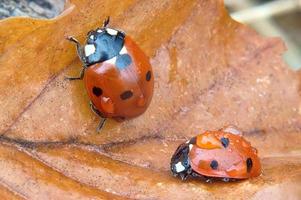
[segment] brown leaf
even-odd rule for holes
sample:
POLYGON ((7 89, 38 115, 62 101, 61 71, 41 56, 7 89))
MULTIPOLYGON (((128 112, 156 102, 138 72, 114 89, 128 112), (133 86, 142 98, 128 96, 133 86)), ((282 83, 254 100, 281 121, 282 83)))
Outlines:
POLYGON ((290 70, 283 62, 281 56, 284 50, 284 45, 279 39, 262 37, 249 28, 234 21, 230 18, 221 1, 185 0, 181 1, 131 0, 122 1, 108 0, 91 0, 85 1, 73 0, 67 4, 64 12, 57 18, 50 20, 37 20, 26 18, 11 18, 0 22, 0 107, 1 111, 0 118, 0 194, 5 198, 64 198, 90 198, 115 199, 122 198, 145 199, 185 199, 216 198, 231 199, 236 198, 261 199, 269 196, 296 199, 300 196, 301 172, 301 142, 299 105, 300 99, 298 74, 290 70), (99 135, 95 130, 99 119, 89 109, 87 96, 82 81, 72 82, 64 80, 64 76, 79 73, 81 65, 78 59, 73 45, 65 40, 66 36, 72 35, 83 41, 88 31, 99 26, 104 18, 111 15, 112 27, 119 27, 131 35, 151 58, 155 76, 155 93, 151 104, 146 113, 137 118, 121 123, 109 120, 99 135), (233 124, 244 130, 244 135, 259 150, 263 166, 263 176, 254 179, 232 183, 221 183, 207 184, 196 180, 184 182, 172 177, 169 172, 169 160, 178 144, 204 130, 214 130, 228 124, 233 124))

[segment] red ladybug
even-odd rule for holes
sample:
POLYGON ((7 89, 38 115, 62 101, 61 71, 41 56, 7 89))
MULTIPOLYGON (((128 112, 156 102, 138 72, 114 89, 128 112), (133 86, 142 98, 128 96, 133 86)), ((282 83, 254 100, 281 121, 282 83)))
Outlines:
POLYGON ((243 138, 238 130, 232 127, 228 127, 217 131, 207 131, 199 135, 180 145, 172 157, 170 165, 173 176, 180 176, 182 180, 185 180, 188 176, 199 177, 209 182, 215 179, 220 179, 224 181, 236 180, 259 176, 261 173, 261 168, 260 161, 257 155, 257 150, 251 146, 251 144, 243 138))
POLYGON ((84 65, 79 77, 67 78, 70 80, 78 80, 84 79, 85 84, 90 100, 91 109, 102 118, 97 129, 99 131, 107 118, 112 118, 118 121, 122 121, 126 119, 136 117, 145 112, 151 101, 153 93, 154 83, 152 68, 148 58, 145 54, 133 40, 122 31, 108 27, 109 18, 103 22, 103 27, 90 31, 87 35, 86 45, 82 46, 74 37, 67 38, 76 44, 78 56, 84 65))

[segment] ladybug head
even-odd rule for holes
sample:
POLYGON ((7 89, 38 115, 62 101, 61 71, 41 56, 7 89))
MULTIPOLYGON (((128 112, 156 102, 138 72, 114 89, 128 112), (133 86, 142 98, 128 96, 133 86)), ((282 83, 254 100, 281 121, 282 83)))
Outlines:
POLYGON ((84 59, 83 60, 86 66, 89 66, 96 63, 103 62, 107 60, 111 59, 118 55, 122 49, 124 44, 125 33, 119 30, 114 29, 110 28, 107 27, 107 24, 104 24, 104 26, 95 30, 90 31, 87 35, 86 45, 84 46, 83 51, 83 55, 84 59))
POLYGON ((182 180, 185 180, 187 177, 191 172, 191 168, 189 158, 189 143, 184 143, 179 146, 176 151, 173 155, 171 159, 170 167, 173 175, 176 176, 180 176, 182 180))

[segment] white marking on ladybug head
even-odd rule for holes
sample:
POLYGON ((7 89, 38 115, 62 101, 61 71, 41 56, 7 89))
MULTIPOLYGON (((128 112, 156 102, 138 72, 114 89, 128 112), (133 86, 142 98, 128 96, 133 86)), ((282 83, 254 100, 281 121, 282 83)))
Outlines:
POLYGON ((94 40, 94 35, 90 35, 90 39, 94 40))
POLYGON ((98 33, 102 33, 104 31, 100 29, 97 30, 98 33))
POLYGON ((175 168, 177 173, 181 172, 185 170, 185 168, 182 164, 181 162, 177 162, 179 163, 175 164, 175 168))
POLYGON ((110 59, 105 61, 105 63, 109 63, 110 64, 115 65, 117 58, 116 56, 110 59))
POLYGON ((189 147, 190 152, 193 146, 191 143, 189 146, 189 147))
POLYGON ((127 54, 128 53, 126 47, 124 45, 123 47, 120 51, 119 54, 123 55, 121 54, 127 54))
POLYGON ((118 34, 118 31, 110 28, 106 28, 107 33, 113 36, 118 34))
POLYGON ((96 48, 95 47, 93 44, 88 44, 90 45, 86 45, 84 49, 85 55, 87 57, 95 53, 96 48))

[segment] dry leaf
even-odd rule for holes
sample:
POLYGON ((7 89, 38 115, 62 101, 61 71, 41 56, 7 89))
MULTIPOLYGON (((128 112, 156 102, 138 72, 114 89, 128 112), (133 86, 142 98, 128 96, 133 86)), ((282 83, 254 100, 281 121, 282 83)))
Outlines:
POLYGON ((301 195, 301 146, 299 103, 300 103, 298 74, 290 70, 283 62, 281 56, 285 48, 279 39, 263 38, 251 29, 232 20, 225 9, 222 1, 188 0, 139 0, 90 0, 84 1, 72 0, 60 16, 52 20, 38 20, 26 18, 13 18, 0 21, 0 107, 1 111, 0 118, 0 197, 14 199, 116 199, 120 198, 145 199, 201 199, 216 198, 231 199, 235 198, 254 199, 275 198, 284 199, 298 199, 301 195), (137 118, 121 123, 109 120, 99 135, 95 130, 99 119, 89 109, 87 96, 82 81, 72 82, 64 80, 64 76, 78 73, 81 66, 73 45, 63 38, 72 34, 83 42, 87 32, 101 25, 102 20, 109 14, 112 20, 111 26, 121 28, 131 35, 151 58, 155 76, 155 92, 152 103, 146 113, 137 118), (234 124, 242 129, 246 138, 259 150, 263 167, 263 175, 258 178, 231 183, 219 183, 207 184, 196 180, 183 182, 171 176, 169 169, 169 160, 178 144, 204 130, 215 130, 227 124, 234 124))

